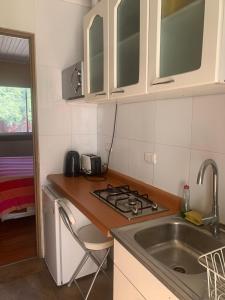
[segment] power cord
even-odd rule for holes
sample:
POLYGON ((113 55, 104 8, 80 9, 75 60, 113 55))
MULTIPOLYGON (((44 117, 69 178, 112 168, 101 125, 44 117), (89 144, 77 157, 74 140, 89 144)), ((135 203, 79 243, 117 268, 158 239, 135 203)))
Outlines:
POLYGON ((118 109, 118 105, 116 102, 115 109, 114 119, 113 132, 111 142, 109 150, 108 155, 106 166, 106 170, 105 170, 104 174, 107 174, 108 173, 109 165, 110 158, 111 154, 114 141, 115 133, 116 126, 117 120, 118 109))
POLYGON ((107 175, 109 167, 109 163, 111 154, 114 141, 115 135, 116 126, 117 120, 118 109, 118 105, 116 102, 115 109, 114 119, 113 130, 112 137, 108 154, 107 163, 103 165, 106 165, 106 169, 102 172, 102 176, 98 176, 97 179, 95 175, 89 175, 84 173, 82 174, 83 176, 86 180, 95 182, 102 181, 106 181, 106 177, 105 176, 107 175))

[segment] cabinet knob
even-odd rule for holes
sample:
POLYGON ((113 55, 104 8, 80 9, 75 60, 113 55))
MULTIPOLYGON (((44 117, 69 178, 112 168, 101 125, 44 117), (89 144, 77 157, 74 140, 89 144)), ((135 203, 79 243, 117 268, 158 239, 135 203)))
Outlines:
POLYGON ((122 90, 115 90, 117 91, 112 91, 111 94, 113 94, 124 93, 126 91, 122 90))
POLYGON ((95 96, 102 96, 107 94, 104 92, 100 93, 96 93, 95 96))
POLYGON ((153 83, 152 81, 152 85, 158 85, 167 84, 175 82, 176 81, 172 78, 158 78, 160 79, 156 79, 153 83))

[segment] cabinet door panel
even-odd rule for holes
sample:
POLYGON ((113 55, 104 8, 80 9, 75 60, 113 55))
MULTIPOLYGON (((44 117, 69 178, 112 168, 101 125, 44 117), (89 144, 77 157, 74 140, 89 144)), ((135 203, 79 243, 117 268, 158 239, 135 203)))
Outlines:
POLYGON ((122 0, 118 6, 117 11, 117 86, 118 88, 138 83, 139 79, 139 71, 140 49, 140 0, 122 0))
POLYGON ((89 31, 89 61, 90 83, 90 93, 96 93, 104 90, 104 42, 103 44, 104 39, 103 22, 103 18, 98 15, 94 17, 94 19, 89 31))
POLYGON ((85 97, 89 100, 107 99, 108 93, 108 27, 108 0, 99 2, 85 17, 84 20, 84 83, 85 97))
POLYGON ((109 8, 110 16, 110 38, 109 42, 110 54, 110 97, 122 97, 132 95, 144 94, 147 90, 147 79, 148 45, 148 31, 149 9, 149 0, 111 0, 109 8))
POLYGON ((162 0, 161 15, 161 26, 160 49, 160 77, 164 77, 184 73, 199 69, 201 66, 202 55, 203 35, 204 20, 205 0, 187 0, 183 1, 179 0, 162 0))
POLYGON ((123 300, 127 299, 132 300, 143 300, 145 299, 138 291, 128 280, 120 271, 115 265, 114 267, 114 277, 113 300, 123 300))
POLYGON ((152 93, 164 91, 177 91, 183 88, 189 88, 217 82, 218 81, 217 72, 220 53, 221 31, 222 33, 224 5, 223 1, 217 0, 213 1, 209 0, 153 0, 150 2, 149 53, 149 87, 148 91, 152 93))

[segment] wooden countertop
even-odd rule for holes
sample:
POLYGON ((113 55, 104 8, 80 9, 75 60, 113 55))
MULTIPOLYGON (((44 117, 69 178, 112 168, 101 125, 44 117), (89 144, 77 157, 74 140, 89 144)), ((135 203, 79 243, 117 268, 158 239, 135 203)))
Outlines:
POLYGON ((166 216, 174 214, 179 211, 181 199, 178 197, 136 180, 132 178, 110 170, 105 181, 90 181, 82 176, 76 177, 66 177, 61 174, 48 175, 47 179, 51 182, 56 190, 67 198, 93 223, 100 229, 103 234, 109 236, 111 228, 116 228, 131 224, 145 221, 157 218, 162 216, 166 216), (110 207, 89 193, 97 189, 105 189, 108 183, 116 186, 128 184, 132 189, 136 189, 141 193, 148 193, 151 198, 156 202, 169 209, 167 211, 151 215, 135 218, 130 221, 110 207))

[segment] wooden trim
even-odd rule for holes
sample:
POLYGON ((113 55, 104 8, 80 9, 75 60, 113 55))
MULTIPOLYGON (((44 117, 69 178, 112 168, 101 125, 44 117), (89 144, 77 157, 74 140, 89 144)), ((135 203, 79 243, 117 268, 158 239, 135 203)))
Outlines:
POLYGON ((20 31, 13 30, 0 27, 0 34, 15 37, 27 39, 29 40, 30 54, 30 70, 31 84, 32 106, 32 126, 33 146, 34 168, 35 172, 34 176, 35 188, 35 197, 36 219, 36 229, 37 249, 37 253, 40 258, 42 256, 41 241, 41 212, 40 183, 40 179, 39 172, 40 174, 39 166, 38 135, 37 102, 36 93, 37 95, 36 88, 36 75, 35 52, 35 35, 32 33, 20 31))

